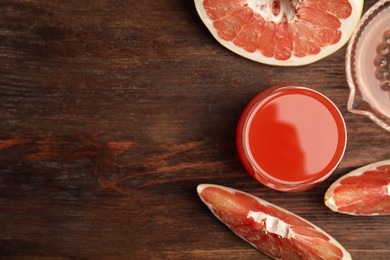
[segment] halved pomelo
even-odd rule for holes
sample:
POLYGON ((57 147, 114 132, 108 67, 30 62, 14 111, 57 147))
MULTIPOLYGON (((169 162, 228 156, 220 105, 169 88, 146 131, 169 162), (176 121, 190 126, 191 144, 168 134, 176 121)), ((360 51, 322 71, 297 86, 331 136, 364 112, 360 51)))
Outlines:
POLYGON ((246 58, 259 62, 272 65, 289 66, 305 65, 319 60, 331 54, 339 49, 348 41, 360 18, 364 0, 242 0, 195 0, 196 9, 203 22, 218 42, 230 50, 246 58))
POLYGON ((350 254, 333 238, 321 229, 308 221, 290 212, 268 202, 238 190, 222 186, 207 184, 200 184, 197 189, 199 195, 201 199, 208 207, 216 217, 229 227, 233 232, 259 250, 276 259, 351 259, 350 254))
POLYGON ((390 214, 390 160, 386 160, 367 165, 357 169, 343 176, 337 180, 330 186, 325 195, 325 205, 333 211, 353 215, 386 215, 390 214))

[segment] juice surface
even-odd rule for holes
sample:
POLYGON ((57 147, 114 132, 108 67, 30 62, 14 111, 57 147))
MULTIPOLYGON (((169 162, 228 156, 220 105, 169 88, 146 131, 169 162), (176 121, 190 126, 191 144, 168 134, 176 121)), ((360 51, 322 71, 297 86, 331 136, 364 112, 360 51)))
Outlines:
POLYGON ((337 108, 324 96, 305 89, 295 88, 297 89, 287 89, 277 92, 263 100, 258 104, 249 118, 245 141, 250 156, 257 169, 268 178, 272 180, 287 183, 298 183, 317 180, 335 169, 344 151, 346 136, 344 122, 337 108))

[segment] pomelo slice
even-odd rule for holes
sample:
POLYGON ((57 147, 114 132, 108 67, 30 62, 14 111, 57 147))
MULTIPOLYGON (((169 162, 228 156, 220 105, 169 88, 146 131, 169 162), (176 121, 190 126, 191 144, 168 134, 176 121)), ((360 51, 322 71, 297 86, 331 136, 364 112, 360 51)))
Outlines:
POLYGON ((203 22, 217 41, 230 50, 246 58, 265 64, 284 66, 295 66, 308 64, 319 60, 331 54, 339 49, 348 41, 360 18, 364 0, 334 0, 330 1, 322 0, 195 0, 196 9, 203 22))
POLYGON ((333 211, 353 215, 364 215, 368 216, 373 215, 390 215, 390 160, 386 160, 367 165, 357 169, 343 176, 337 180, 330 186, 325 195, 325 205, 333 211))
POLYGON ((350 254, 333 238, 321 229, 308 221, 290 212, 268 202, 238 190, 222 186, 209 184, 200 184, 197 189, 199 196, 217 218, 230 228, 233 232, 259 250, 276 259, 351 259, 350 254))

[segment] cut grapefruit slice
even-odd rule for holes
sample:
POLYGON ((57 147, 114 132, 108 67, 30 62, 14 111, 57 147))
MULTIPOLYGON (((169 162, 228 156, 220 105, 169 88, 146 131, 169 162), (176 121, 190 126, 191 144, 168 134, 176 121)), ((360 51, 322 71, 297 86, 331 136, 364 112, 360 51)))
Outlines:
POLYGON ((330 186, 325 195, 325 205, 333 211, 353 215, 390 215, 390 160, 385 160, 359 168, 345 175, 337 180, 330 186))
POLYGON ((271 65, 288 66, 295 66, 308 64, 319 60, 331 54, 341 48, 349 39, 360 18, 363 6, 363 0, 335 0, 331 1, 321 0, 195 0, 196 9, 203 22, 218 42, 230 50, 246 58, 259 62, 271 65))
POLYGON ((333 238, 321 229, 308 221, 290 212, 270 203, 246 193, 227 187, 209 184, 200 184, 197 189, 199 195, 201 199, 208 207, 216 217, 229 227, 233 232, 259 250, 276 259, 351 259, 350 254, 333 238))

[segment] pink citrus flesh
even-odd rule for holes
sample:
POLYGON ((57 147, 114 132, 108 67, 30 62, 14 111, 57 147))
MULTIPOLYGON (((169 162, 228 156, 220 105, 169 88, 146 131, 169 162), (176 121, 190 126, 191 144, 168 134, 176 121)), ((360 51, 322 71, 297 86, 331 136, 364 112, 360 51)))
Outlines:
POLYGON ((223 186, 208 184, 200 184, 197 189, 199 195, 202 201, 206 204, 213 214, 236 234, 257 249, 270 256, 276 259, 351 259, 350 255, 341 244, 321 229, 308 221, 288 211, 266 201, 244 192, 223 186))
POLYGON ((314 62, 327 56, 340 48, 347 42, 360 18, 364 0, 335 0, 331 1, 315 0, 195 0, 197 10, 202 20, 217 40, 227 48, 247 58, 260 62, 273 65, 302 65, 314 62))
POLYGON ((325 203, 332 211, 353 215, 364 215, 368 216, 375 215, 390 215, 390 160, 386 160, 362 167, 350 172, 337 180, 330 186, 325 195, 325 203))

